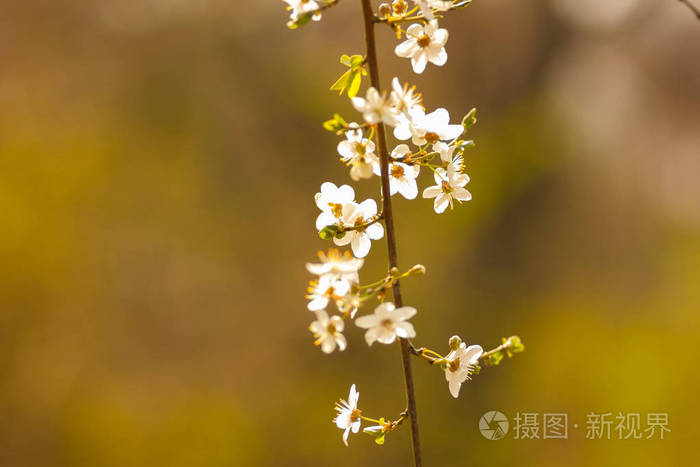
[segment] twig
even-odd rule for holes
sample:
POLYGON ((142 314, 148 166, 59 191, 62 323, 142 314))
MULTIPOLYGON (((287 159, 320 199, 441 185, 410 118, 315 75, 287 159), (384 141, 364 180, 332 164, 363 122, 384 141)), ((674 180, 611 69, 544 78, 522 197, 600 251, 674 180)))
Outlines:
POLYGON ((700 9, 691 3, 690 0, 679 0, 679 1, 687 6, 696 16, 699 21, 700 19, 700 9))
MULTIPOLYGON (((389 183, 389 156, 386 142, 385 127, 380 122, 377 126, 377 138, 381 167, 382 191, 383 212, 385 220, 388 246, 389 264, 390 269, 398 267, 395 233, 389 183)), ((400 343, 404 374, 404 379, 408 410, 411 427, 411 437, 414 465, 416 467, 422 467, 421 453, 419 439, 419 429, 410 354, 409 342, 405 339, 400 339, 400 343)), ((371 85, 380 91, 378 66, 374 30, 374 16, 370 0, 361 0, 362 5, 367 53, 367 63, 369 68, 371 85)), ((399 280, 393 283, 394 300, 397 307, 402 307, 402 300, 399 280)))

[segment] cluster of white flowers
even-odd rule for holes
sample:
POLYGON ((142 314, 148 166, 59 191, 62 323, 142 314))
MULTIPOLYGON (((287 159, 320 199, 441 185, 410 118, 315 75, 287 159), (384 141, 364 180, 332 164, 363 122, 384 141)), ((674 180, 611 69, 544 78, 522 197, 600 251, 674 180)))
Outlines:
POLYGON ((332 353, 337 347, 342 352, 346 347, 346 341, 342 333, 344 326, 343 317, 337 315, 330 317, 326 310, 331 302, 335 304, 338 310, 344 316, 354 317, 359 305, 359 297, 356 290, 359 284, 359 270, 362 266, 364 261, 353 257, 347 253, 341 254, 338 250, 332 249, 327 254, 319 252, 320 263, 307 263, 307 271, 318 276, 318 278, 310 282, 307 298, 309 298, 308 309, 316 314, 316 320, 312 322, 309 328, 316 338, 315 344, 321 346, 323 353, 332 353))
MULTIPOLYGON (((418 148, 414 151, 405 143, 397 144, 392 151, 389 168, 390 196, 399 193, 407 199, 415 199, 418 193, 417 180, 421 166, 427 166, 433 170, 436 186, 424 190, 423 198, 435 198, 434 208, 436 213, 443 213, 447 206, 454 207, 454 199, 460 202, 471 200, 471 194, 463 187, 469 182, 461 154, 454 156, 455 150, 461 147, 457 139, 465 132, 463 124, 451 124, 449 112, 441 107, 427 114, 422 104, 422 97, 414 88, 403 84, 395 77, 392 81, 392 89, 389 96, 381 95, 373 86, 368 89, 365 97, 356 97, 352 99, 353 106, 361 113, 367 125, 374 125, 382 122, 394 128, 393 135, 399 141, 410 141, 418 148), (436 155, 440 156, 442 166, 433 166, 429 160, 436 155)), ((364 136, 359 124, 351 123, 343 141, 338 144, 338 151, 342 160, 351 167, 350 174, 353 180, 381 175, 381 167, 375 151, 375 144, 364 136)), ((317 225, 319 230, 328 225, 341 226, 342 211, 338 210, 333 218, 326 214, 317 225)), ((337 245, 348 244, 348 240, 343 241, 337 245)), ((319 207, 328 211, 328 206, 319 207)))
POLYGON ((382 238, 384 234, 383 226, 379 222, 376 202, 371 198, 356 204, 354 191, 352 187, 348 185, 337 186, 330 182, 326 182, 321 185, 321 191, 315 195, 316 204, 321 211, 316 221, 316 228, 320 231, 329 226, 335 228, 337 234, 333 236, 334 243, 339 246, 351 245, 354 255, 358 258, 363 258, 369 253, 371 246, 371 240, 377 240, 382 238))
MULTIPOLYGON (((518 351, 523 350, 518 338, 511 338, 500 347, 485 354, 479 345, 467 346, 457 335, 449 339, 450 352, 445 356, 428 349, 414 347, 410 339, 416 338, 416 330, 410 321, 418 312, 413 306, 396 306, 385 294, 404 277, 425 272, 423 265, 416 265, 403 274, 393 266, 385 278, 367 285, 360 285, 359 271, 375 240, 384 237, 384 213, 379 211, 374 198, 356 202, 354 188, 325 181, 314 197, 320 212, 316 219, 316 228, 323 239, 332 239, 336 246, 349 246, 352 252, 330 249, 327 253, 319 252, 319 262, 306 264, 308 271, 316 277, 309 283, 307 308, 316 316, 309 328, 322 352, 344 351, 348 345, 345 337, 346 321, 353 321, 362 330, 368 347, 377 342, 388 345, 400 340, 404 350, 427 360, 444 371, 450 394, 457 399, 463 383, 469 379, 480 363, 497 362, 503 349, 516 348, 513 339, 517 339, 518 351), (371 298, 378 302, 373 311, 356 318, 361 305, 371 298)), ((475 121, 473 110, 459 123, 451 123, 450 113, 444 107, 427 112, 421 95, 414 87, 393 78, 391 89, 387 94, 370 85, 362 98, 357 95, 366 66, 376 62, 376 57, 368 53, 368 57, 343 55, 340 62, 351 68, 330 87, 342 94, 346 89, 354 109, 362 115, 361 123, 348 123, 336 113, 323 127, 345 137, 336 145, 340 160, 348 166, 351 179, 357 181, 388 175, 388 193, 380 193, 385 202, 396 193, 411 201, 419 195, 418 180, 420 173, 432 172, 435 185, 424 188, 421 197, 433 200, 433 210, 439 215, 457 202, 470 201, 471 195, 465 187, 469 181, 463 157, 464 149, 473 143, 459 139, 475 121), (390 126, 396 142, 387 156, 382 125, 390 126)), ((469 4, 463 0, 413 0, 414 8, 409 8, 406 0, 394 0, 391 6, 382 3, 373 22, 384 22, 405 39, 394 48, 397 56, 410 59, 414 73, 423 73, 429 62, 439 67, 447 63, 448 30, 439 27, 440 13, 469 4), (416 19, 403 31, 402 23, 416 19)), ((342 441, 347 445, 349 433, 359 433, 363 420, 379 424, 365 428, 381 445, 385 433, 392 431, 410 416, 408 408, 396 421, 367 418, 358 407, 359 394, 353 383, 347 400, 340 399, 335 408, 337 414, 332 422, 343 431, 342 441)), ((320 13, 336 4, 338 0, 285 0, 291 13, 291 29, 320 18, 320 13)), ((370 27, 370 1, 363 3, 366 27, 370 27)))

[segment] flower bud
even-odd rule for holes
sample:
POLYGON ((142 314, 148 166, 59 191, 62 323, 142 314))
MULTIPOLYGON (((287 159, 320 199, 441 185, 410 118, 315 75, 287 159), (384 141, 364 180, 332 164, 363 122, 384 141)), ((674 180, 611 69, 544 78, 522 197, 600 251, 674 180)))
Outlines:
POLYGON ((408 7, 408 6, 405 0, 393 0, 392 5, 393 11, 396 16, 403 16, 407 13, 408 7))
POLYGON ((327 240, 331 239, 336 236, 339 236, 339 226, 335 225, 328 225, 319 231, 319 235, 321 239, 327 240))
POLYGON ((392 7, 387 3, 383 3, 379 5, 378 10, 379 16, 382 18, 390 16, 392 12, 392 7))
POLYGON ((400 272, 398 268, 396 267, 392 267, 390 270, 390 274, 392 277, 396 277, 399 276, 400 272))
POLYGON ((422 275, 426 273, 426 268, 421 264, 417 264, 412 267, 408 272, 408 274, 415 275, 422 275))
POLYGON ((449 345, 450 349, 454 351, 458 349, 462 343, 462 339, 459 336, 455 335, 449 339, 449 345))

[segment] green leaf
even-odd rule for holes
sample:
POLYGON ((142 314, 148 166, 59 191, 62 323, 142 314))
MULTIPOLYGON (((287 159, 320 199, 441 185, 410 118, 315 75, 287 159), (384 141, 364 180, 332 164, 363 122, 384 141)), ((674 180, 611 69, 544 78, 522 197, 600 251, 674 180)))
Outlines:
POLYGON ((342 74, 330 88, 333 91, 338 91, 340 95, 347 90, 348 95, 351 99, 356 96, 361 86, 362 76, 366 76, 367 72, 364 67, 365 58, 361 55, 356 55, 348 56, 347 54, 343 54, 340 58, 340 63, 350 68, 350 69, 342 74))
POLYGON ((330 88, 330 90, 335 90, 339 91, 339 94, 342 95, 343 91, 347 88, 352 78, 352 71, 346 71, 330 88))
POLYGON ((362 66, 364 62, 365 58, 363 56, 359 55, 353 55, 350 59, 350 65, 347 65, 354 68, 358 68, 362 66))
POLYGON ((349 84, 347 92, 349 98, 354 98, 357 94, 360 88, 362 79, 360 71, 352 71, 352 76, 348 78, 349 84))

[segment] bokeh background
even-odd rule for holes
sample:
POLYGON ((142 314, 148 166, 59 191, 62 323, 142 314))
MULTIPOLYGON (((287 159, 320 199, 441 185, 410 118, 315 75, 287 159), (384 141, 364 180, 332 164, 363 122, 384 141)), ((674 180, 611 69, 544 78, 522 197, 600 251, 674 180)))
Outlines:
MULTIPOLYGON (((381 448, 365 435, 353 436, 347 449, 331 422, 333 402, 357 383, 362 407, 369 415, 392 416, 404 408, 399 348, 364 345, 360 329, 348 328, 349 350, 327 357, 313 347, 303 294, 309 277, 302 265, 327 245, 315 235, 313 196, 322 181, 351 182, 334 149, 338 139, 319 125, 335 111, 351 118, 350 104, 327 90, 344 68, 337 61, 341 53, 364 53, 359 1, 345 0, 317 23, 289 32, 283 3, 220 0, 31 0, 2 3, 0 30, 0 464, 10 466, 356 466, 409 464, 407 429, 393 434, 381 448)), ((389 30, 379 30, 382 84, 396 75, 419 86, 428 108, 448 106, 455 120, 476 106, 480 123, 470 132, 478 146, 467 153, 473 202, 438 217, 426 200, 395 200, 401 265, 425 264, 428 275, 404 281, 405 300, 417 308, 418 343, 443 351, 452 333, 490 348, 512 333, 523 337, 527 351, 496 368, 483 371, 454 401, 437 369, 414 362, 425 463, 432 466, 691 465, 696 462, 700 253, 700 22, 678 1, 639 0, 483 0, 443 21, 450 32, 448 65, 414 76, 407 61, 392 55, 396 40, 389 30), (479 415, 494 408, 514 417, 517 412, 567 412, 570 427, 569 440, 487 441, 477 431, 479 415), (671 432, 664 440, 585 440, 585 423, 588 412, 668 412, 671 432)), ((377 278, 385 271, 385 243, 375 242, 362 277, 377 278)), ((360 198, 378 195, 377 180, 359 183, 360 198)))

